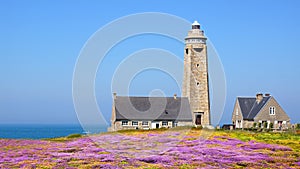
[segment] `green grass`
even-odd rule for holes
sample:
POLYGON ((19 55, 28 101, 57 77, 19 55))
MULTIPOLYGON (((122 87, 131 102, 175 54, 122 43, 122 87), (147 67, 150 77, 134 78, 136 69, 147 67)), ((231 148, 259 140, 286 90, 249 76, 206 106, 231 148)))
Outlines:
POLYGON ((72 135, 69 135, 66 137, 70 139, 71 138, 78 138, 83 136, 80 134, 70 134, 72 135))
MULTIPOLYGON (((224 135, 229 137, 238 139, 246 142, 252 140, 260 142, 262 142, 270 144, 276 144, 288 146, 290 147, 297 152, 300 152, 300 135, 289 132, 278 133, 268 132, 256 132, 254 131, 236 130, 231 131, 227 130, 217 130, 213 131, 209 131, 212 132, 212 137, 218 135, 224 135)), ((150 130, 124 130, 113 132, 101 133, 104 134, 115 134, 119 133, 132 135, 130 134, 133 134, 158 132, 171 131, 178 131, 185 130, 188 132, 202 132, 206 129, 187 127, 174 127, 176 128, 165 129, 165 128, 150 130)), ((44 139, 44 140, 61 142, 68 141, 78 138, 83 137, 83 135, 79 134, 72 134, 70 135, 65 137, 53 138, 44 139)))
POLYGON ((80 134, 75 133, 77 134, 71 134, 65 137, 50 138, 43 139, 43 140, 52 141, 62 142, 71 140, 82 137, 84 136, 80 134))
POLYGON ((252 140, 266 143, 273 144, 278 144, 288 146, 298 152, 300 151, 300 135, 289 132, 282 133, 264 132, 241 131, 217 131, 218 133, 218 135, 226 135, 233 138, 236 138, 243 141, 248 141, 252 140))

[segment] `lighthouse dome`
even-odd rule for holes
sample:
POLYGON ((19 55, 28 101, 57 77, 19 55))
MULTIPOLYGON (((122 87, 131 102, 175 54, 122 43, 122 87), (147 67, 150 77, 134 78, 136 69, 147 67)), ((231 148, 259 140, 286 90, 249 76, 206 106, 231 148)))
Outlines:
POLYGON ((200 23, 199 25, 198 21, 194 21, 194 23, 192 25, 192 29, 200 29, 200 23))

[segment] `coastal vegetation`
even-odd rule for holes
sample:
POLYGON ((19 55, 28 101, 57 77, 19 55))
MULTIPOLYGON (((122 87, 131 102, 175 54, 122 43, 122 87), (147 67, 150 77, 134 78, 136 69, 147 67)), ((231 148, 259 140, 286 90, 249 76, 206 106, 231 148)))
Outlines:
POLYGON ((42 140, 28 140, 6 139, 0 139, 0 168, 177 168, 181 169, 194 168, 276 168, 300 168, 300 135, 295 133, 288 132, 284 133, 241 131, 208 130, 184 127, 186 128, 179 128, 152 130, 132 130, 116 132, 111 132, 93 135, 87 135, 73 134, 67 137, 42 140))

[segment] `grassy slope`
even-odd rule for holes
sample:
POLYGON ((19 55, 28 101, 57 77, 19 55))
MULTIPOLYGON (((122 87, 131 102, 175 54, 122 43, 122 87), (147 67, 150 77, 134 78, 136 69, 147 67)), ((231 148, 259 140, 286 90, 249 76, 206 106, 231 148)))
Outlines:
POLYGON ((300 136, 299 134, 289 133, 278 133, 268 132, 270 133, 264 132, 259 132, 239 131, 216 131, 215 135, 216 134, 219 135, 228 136, 234 138, 236 138, 242 141, 248 141, 252 140, 265 143, 272 144, 277 144, 281 145, 288 146, 297 152, 300 152, 300 136))

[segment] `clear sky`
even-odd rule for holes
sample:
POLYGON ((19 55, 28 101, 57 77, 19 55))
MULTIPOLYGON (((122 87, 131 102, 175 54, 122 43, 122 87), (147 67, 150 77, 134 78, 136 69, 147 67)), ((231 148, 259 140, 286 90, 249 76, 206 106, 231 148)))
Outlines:
MULTIPOLYGON (((111 21, 130 14, 145 12, 162 12, 178 16, 191 22, 198 20, 205 32, 216 48, 223 64, 227 83, 227 94, 224 112, 221 123, 230 123, 231 115, 236 96, 253 96, 258 92, 269 92, 274 96, 291 118, 293 123, 300 122, 300 112, 298 107, 300 92, 300 52, 299 48, 300 28, 300 0, 241 0, 177 1, 147 1, 143 0, 121 1, 47 1, 0 1, 0 18, 1 22, 0 33, 0 118, 0 124, 9 123, 78 123, 77 117, 73 106, 72 93, 72 82, 73 72, 79 52, 85 43, 93 33, 111 21)), ((101 85, 110 84, 108 80, 113 74, 112 65, 117 65, 127 55, 136 50, 152 47, 157 47, 169 50, 183 57, 183 45, 177 42, 167 43, 163 37, 150 35, 142 38, 138 37, 130 39, 112 50, 104 62, 103 66, 99 68, 96 80, 96 93, 99 105, 105 117, 109 119, 111 112, 111 97, 110 88, 106 91, 101 91, 101 85)), ((180 90, 176 85, 166 88, 156 81, 155 78, 162 78, 171 84, 172 80, 164 74, 149 71, 139 75, 133 80, 132 93, 141 95, 146 94, 153 88, 162 88, 169 95, 180 90), (147 84, 143 86, 144 77, 151 77, 147 84)))

